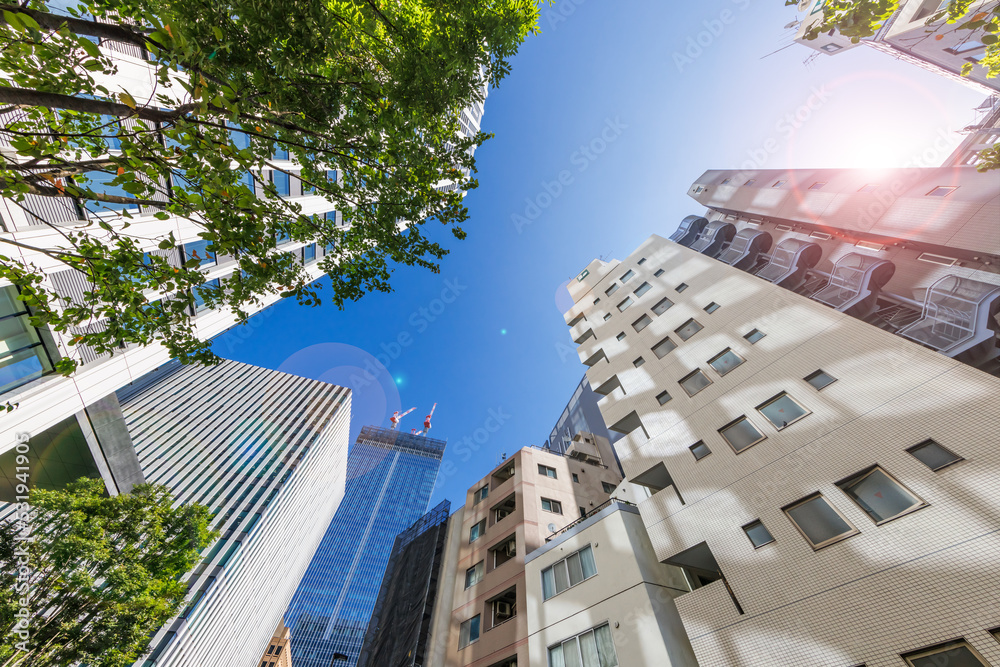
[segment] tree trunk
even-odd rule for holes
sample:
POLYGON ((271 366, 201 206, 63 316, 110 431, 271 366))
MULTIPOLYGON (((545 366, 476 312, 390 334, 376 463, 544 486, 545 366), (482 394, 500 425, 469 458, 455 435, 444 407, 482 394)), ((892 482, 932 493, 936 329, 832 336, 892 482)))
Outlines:
POLYGON ((168 122, 173 121, 195 108, 195 105, 184 105, 173 110, 165 111, 155 108, 138 105, 134 108, 122 103, 91 99, 56 93, 43 92, 36 90, 13 87, 0 87, 0 104, 17 105, 31 107, 45 107, 51 109, 63 109, 86 113, 100 114, 124 118, 136 116, 141 119, 156 122, 168 122))
MULTIPOLYGON (((144 33, 140 32, 138 28, 129 27, 119 24, 104 23, 55 14, 6 4, 0 4, 0 10, 28 15, 37 22, 42 29, 56 31, 64 24, 74 33, 82 35, 87 35, 104 39, 132 44, 142 48, 146 48, 147 39, 144 33)), ((0 22, 5 22, 1 13, 0 22)))

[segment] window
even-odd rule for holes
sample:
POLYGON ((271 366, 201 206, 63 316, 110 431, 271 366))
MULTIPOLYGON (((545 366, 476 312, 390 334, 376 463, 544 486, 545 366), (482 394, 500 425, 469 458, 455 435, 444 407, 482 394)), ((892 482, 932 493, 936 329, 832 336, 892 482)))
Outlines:
POLYGON ((724 185, 728 184, 731 182, 731 178, 726 178, 719 184, 724 185))
POLYGON ((473 504, 475 505, 481 502, 487 498, 489 494, 489 485, 487 484, 474 492, 473 497, 473 504))
POLYGON ((985 49, 985 45, 981 41, 971 40, 964 43, 944 49, 947 53, 954 55, 958 55, 982 49, 985 49))
POLYGON ((833 43, 829 43, 819 47, 823 50, 831 53, 842 49, 843 47, 839 45, 833 43))
POLYGON ((492 612, 492 623, 491 628, 499 625, 513 618, 517 615, 517 604, 516 587, 511 587, 499 595, 487 601, 492 612))
POLYGON ((775 182, 774 182, 771 187, 774 188, 778 188, 785 184, 787 182, 783 180, 779 180, 775 182))
POLYGON ((304 246, 302 250, 303 254, 303 263, 306 264, 316 260, 316 244, 309 244, 311 245, 304 246))
POLYGON ((540 464, 538 464, 538 474, 554 479, 558 477, 555 469, 551 467, 540 464))
POLYGON ((775 541, 775 539, 770 533, 760 520, 756 520, 742 527, 755 549, 775 541))
POLYGON ((860 193, 867 193, 875 191, 877 189, 877 185, 873 184, 865 184, 857 191, 860 193))
POLYGON ((637 265, 642 265, 647 261, 646 258, 641 258, 637 263, 637 265))
POLYGON ((460 634, 459 649, 462 649, 479 639, 480 631, 480 614, 462 623, 460 627, 460 634))
POLYGON ((545 498, 542 498, 541 501, 542 509, 545 511, 554 513, 558 514, 562 514, 561 502, 545 498))
POLYGON ((755 179, 749 179, 744 183, 744 187, 752 186, 755 182, 755 179))
POLYGON ((869 469, 838 483, 837 486, 865 511, 875 523, 885 522, 927 505, 877 465, 869 469))
POLYGON ((664 272, 664 270, 663 269, 659 269, 655 272, 654 273, 654 277, 658 277, 662 275, 664 272))
POLYGON ((647 282, 643 282, 635 291, 634 289, 634 294, 638 297, 640 297, 651 289, 651 285, 647 282))
POLYGON ((512 535, 489 550, 493 560, 493 568, 495 569, 512 559, 516 556, 516 536, 512 535))
POLYGON ((615 667, 619 665, 616 654, 609 624, 605 623, 576 637, 566 640, 559 644, 548 648, 548 667, 566 667, 570 666, 597 667, 615 667))
POLYGON ((709 360, 709 364, 721 375, 725 375, 743 363, 746 360, 731 350, 730 348, 726 348, 725 350, 709 360))
POLYGON ((944 197, 949 195, 956 190, 958 186, 938 186, 927 192, 925 196, 944 197))
POLYGON ((576 473, 572 473, 571 475, 572 477, 572 481, 575 483, 579 483, 579 478, 577 474, 576 473))
POLYGON ((818 549, 829 545, 858 533, 857 529, 846 520, 820 493, 816 493, 788 506, 782 508, 794 525, 814 548, 818 549))
POLYGON ((290 196, 290 177, 289 173, 282 171, 272 171, 272 182, 277 190, 277 194, 281 196, 290 196))
POLYGON ((964 639, 950 642, 907 654, 902 656, 909 667, 987 667, 985 660, 964 639))
POLYGON ((491 508, 493 524, 499 523, 508 516, 512 514, 516 511, 516 500, 515 496, 512 492, 510 495, 491 508))
POLYGON ((210 294, 212 290, 221 287, 220 279, 215 279, 206 282, 199 286, 194 288, 193 292, 195 309, 196 313, 204 311, 209 307, 205 300, 206 294, 210 294))
POLYGON ((737 453, 739 453, 767 438, 744 416, 741 417, 718 430, 720 434, 734 450, 737 453))
POLYGON ((622 312, 632 305, 633 301, 630 297, 628 297, 617 305, 617 309, 622 312))
POLYGON ((629 270, 621 276, 620 280, 623 284, 628 282, 635 274, 633 270, 629 270))
POLYGON ((612 484, 606 481, 602 481, 602 487, 604 492, 610 494, 614 492, 616 487, 612 484))
POLYGON ((633 364, 635 368, 639 368, 641 366, 646 362, 644 360, 641 356, 633 361, 633 364))
POLYGON ((274 654, 275 656, 279 656, 283 647, 284 646, 280 645, 276 647, 276 650, 274 654))
POLYGON ((593 305, 597 305, 601 300, 600 298, 597 298, 593 300, 593 305))
POLYGON ((696 460, 701 460, 711 453, 710 449, 702 440, 689 447, 696 460))
POLYGON ((822 370, 817 370, 804 378, 804 380, 816 389, 821 390, 836 381, 836 379, 822 370))
POLYGON ((754 329, 749 332, 743 336, 746 340, 752 344, 754 344, 767 335, 757 329, 754 329))
POLYGON ((714 302, 709 303, 703 310, 710 314, 714 312, 719 309, 720 305, 714 302))
POLYGON ((674 331, 684 341, 689 339, 704 327, 694 319, 690 319, 674 331))
POLYGON ((580 514, 580 518, 585 518, 587 515, 587 511, 585 507, 579 506, 581 507, 578 507, 580 514))
POLYGON ((267 652, 267 655, 273 655, 274 649, 275 649, 275 645, 271 644, 267 652))
POLYGON ((0 394, 24 385, 53 371, 53 366, 37 329, 29 323, 29 313, 24 303, 18 299, 18 290, 12 286, 0 287, 0 394))
POLYGON ((675 289, 678 293, 682 292, 688 288, 688 285, 685 283, 680 283, 675 289))
POLYGON ((683 378, 678 382, 689 396, 694 396, 713 382, 699 369, 696 370, 683 378))
POLYGON ((472 543, 482 537, 485 532, 486 525, 486 520, 484 519, 479 522, 470 528, 470 537, 469 542, 472 543))
POLYGON ((547 600, 569 588, 576 585, 597 574, 596 565, 591 547, 589 545, 580 550, 555 563, 542 571, 543 600, 547 600))
POLYGON ((610 296, 613 294, 618 290, 620 286, 616 283, 610 286, 605 292, 606 296, 610 296))
POLYGON ((906 450, 909 453, 932 470, 936 471, 951 465, 965 459, 950 451, 932 439, 928 439, 906 450))
POLYGON ((659 342, 651 348, 658 359, 662 359, 664 357, 678 346, 668 337, 659 342))
POLYGON ((637 333, 642 330, 652 322, 651 318, 647 314, 643 314, 639 319, 632 323, 632 326, 637 333))
POLYGON ((198 267, 216 263, 216 257, 214 253, 208 251, 207 248, 210 242, 206 240, 197 241, 183 244, 184 261, 199 260, 198 267))
POLYGON ((484 573, 484 561, 480 561, 472 567, 467 569, 465 580, 465 588, 467 589, 481 581, 484 573))
POLYGON ((659 405, 663 405, 673 399, 667 391, 663 391, 656 396, 659 405))
POLYGON ((608 313, 603 316, 603 320, 606 321, 610 320, 612 316, 610 313, 608 313))
POLYGON ((815 182, 807 189, 812 190, 818 190, 823 188, 827 183, 825 182, 815 182))
POLYGON ((623 341, 626 337, 626 336, 625 332, 620 332, 616 337, 618 341, 623 341))
POLYGON ((662 298, 657 304, 652 307, 652 312, 658 316, 661 315, 675 304, 667 298, 662 298))
POLYGON ((811 413, 784 392, 755 408, 764 416, 779 430, 780 430, 811 413))

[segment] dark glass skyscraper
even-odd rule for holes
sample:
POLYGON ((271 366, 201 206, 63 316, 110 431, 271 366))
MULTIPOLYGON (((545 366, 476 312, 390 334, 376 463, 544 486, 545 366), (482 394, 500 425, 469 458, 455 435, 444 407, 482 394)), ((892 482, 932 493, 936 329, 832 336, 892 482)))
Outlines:
POLYGON ((291 631, 292 663, 297 667, 330 667, 335 653, 348 657, 336 663, 337 667, 353 667, 357 662, 383 577, 396 537, 426 513, 445 446, 444 441, 367 425, 349 452, 346 493, 285 614, 285 622, 291 631))

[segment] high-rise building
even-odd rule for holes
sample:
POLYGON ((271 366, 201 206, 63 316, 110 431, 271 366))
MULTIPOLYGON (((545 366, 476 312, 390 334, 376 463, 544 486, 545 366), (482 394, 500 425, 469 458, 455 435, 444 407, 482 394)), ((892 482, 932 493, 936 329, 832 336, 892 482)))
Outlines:
POLYGON ((599 405, 610 428, 628 433, 616 444, 627 478, 652 492, 638 506, 658 561, 682 567, 693 589, 674 601, 700 666, 782 665, 821 667, 958 664, 979 667, 1000 663, 996 599, 1000 592, 991 554, 1000 553, 994 488, 1000 413, 997 364, 1000 303, 1000 175, 965 169, 708 171, 693 183, 688 194, 709 209, 705 216, 689 216, 669 240, 654 234, 622 261, 592 261, 569 287, 576 305, 565 315, 593 386, 606 395, 599 405))
POLYGON ((445 500, 396 537, 379 591, 374 611, 368 626, 358 663, 359 667, 415 667, 427 665, 432 619, 438 601, 437 596, 442 568, 446 554, 446 543, 449 525, 450 502, 445 500))
POLYGON ((601 397, 593 391, 585 375, 571 397, 545 442, 545 447, 559 453, 564 453, 577 434, 585 432, 607 439, 613 445, 622 435, 608 430, 597 404, 601 397))
POLYGON ((969 3, 967 14, 959 23, 948 23, 945 11, 949 4, 948 0, 902 0, 874 35, 855 43, 835 30, 820 33, 815 39, 807 40, 804 36, 809 29, 822 19, 826 6, 826 0, 799 0, 798 10, 802 15, 795 38, 796 42, 816 50, 817 54, 836 55, 861 43, 893 57, 988 94, 996 94, 1000 89, 1000 79, 987 77, 987 69, 978 63, 985 53, 986 43, 983 39, 988 33, 983 28, 967 29, 959 27, 981 12, 989 11, 995 4, 995 0, 974 0, 969 3), (967 77, 963 76, 962 71, 965 66, 972 67, 967 77), (929 24, 933 17, 940 17, 929 24))
POLYGON ((587 433, 579 433, 564 454, 535 447, 521 448, 469 489, 463 513, 453 516, 448 539, 448 554, 441 579, 430 651, 426 664, 453 667, 472 665, 513 667, 544 663, 528 653, 528 623, 524 612, 526 603, 525 556, 545 544, 546 537, 572 524, 606 502, 621 480, 607 439, 587 433))
MULTIPOLYGON (((259 667, 293 667, 289 650, 290 634, 289 630, 284 626, 283 622, 279 622, 266 651, 260 659, 259 667)), ((254 667, 254 665, 250 665, 247 667, 254 667)))
POLYGON ((429 437, 372 426, 364 426, 348 457, 346 494, 333 520, 329 523, 324 535, 285 613, 285 622, 291 631, 292 657, 296 667, 329 667, 336 654, 346 657, 338 665, 353 667, 357 662, 396 537, 426 513, 446 443, 429 437))
POLYGON ((183 366, 174 362, 119 392, 124 418, 147 481, 169 487, 177 502, 203 504, 213 512, 210 527, 221 535, 204 553, 201 563, 185 578, 189 588, 188 600, 178 617, 163 626, 152 639, 150 654, 139 663, 144 667, 247 667, 265 653, 271 636, 344 493, 350 413, 350 390, 335 385, 226 360, 217 366, 183 366))

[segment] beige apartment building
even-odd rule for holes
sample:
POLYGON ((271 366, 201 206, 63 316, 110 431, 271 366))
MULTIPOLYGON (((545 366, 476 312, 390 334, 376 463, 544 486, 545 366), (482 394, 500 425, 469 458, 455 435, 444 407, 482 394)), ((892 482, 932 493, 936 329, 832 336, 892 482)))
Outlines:
POLYGON ((657 561, 681 567, 692 590, 674 602, 701 667, 784 665, 817 667, 1000 666, 1000 498, 996 472, 1000 463, 1000 347, 1000 175, 965 169, 891 170, 709 171, 688 192, 709 211, 686 219, 670 240, 653 234, 623 261, 592 261, 569 287, 576 305, 565 315, 607 424, 627 436, 615 445, 627 478, 652 493, 637 504, 657 561))
POLYGON ((525 447, 503 461, 469 489, 465 507, 452 517, 442 575, 428 665, 510 667, 542 664, 537 657, 529 656, 525 569, 525 556, 545 544, 546 537, 573 523, 605 503, 621 480, 608 440, 588 433, 577 434, 564 455, 533 447, 525 447))
POLYGON ((267 650, 262 657, 258 667, 292 667, 292 663, 291 652, 289 647, 290 639, 290 631, 285 626, 282 619, 276 629, 267 650))

